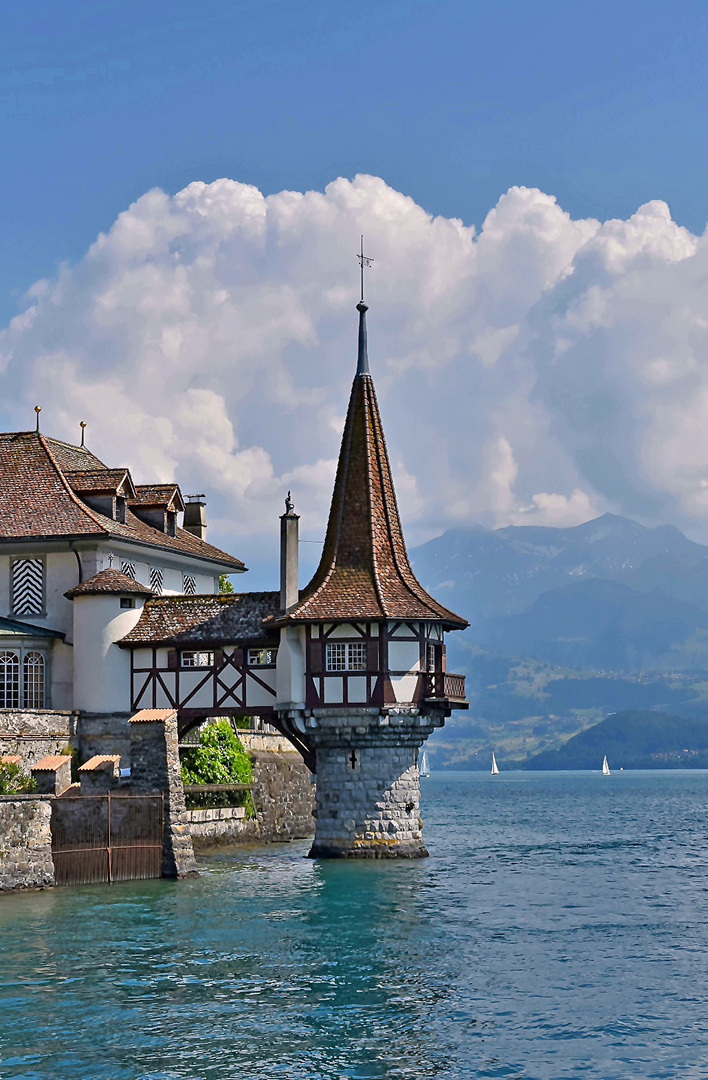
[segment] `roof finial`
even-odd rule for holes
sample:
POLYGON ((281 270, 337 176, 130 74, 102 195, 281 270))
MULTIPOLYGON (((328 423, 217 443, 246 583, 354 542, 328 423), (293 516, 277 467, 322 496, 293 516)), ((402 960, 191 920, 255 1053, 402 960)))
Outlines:
POLYGON ((374 260, 373 258, 367 257, 364 254, 363 233, 360 238, 360 253, 356 256, 360 263, 361 287, 361 292, 360 303, 364 304, 364 268, 370 268, 374 260))
POLYGON ((86 421, 80 421, 81 435, 81 440, 80 445, 83 449, 85 446, 85 437, 86 421))
POLYGON ((291 491, 289 490, 286 497, 285 502, 286 514, 292 514, 294 508, 294 504, 291 498, 291 491))
POLYGON ((40 429, 40 417, 41 407, 38 405, 36 405, 34 410, 36 414, 36 432, 39 433, 40 429))
POLYGON ((360 314, 358 348, 357 376, 370 374, 368 362, 367 336, 366 319, 365 314, 368 308, 364 301, 364 269, 370 267, 374 260, 364 255, 363 235, 361 235, 361 243, 360 252, 357 257, 360 263, 361 283, 361 298, 356 307, 360 314))

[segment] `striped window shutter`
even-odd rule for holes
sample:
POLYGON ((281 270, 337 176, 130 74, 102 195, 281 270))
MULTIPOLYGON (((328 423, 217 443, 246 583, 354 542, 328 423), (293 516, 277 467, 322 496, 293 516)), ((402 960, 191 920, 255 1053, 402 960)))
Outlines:
POLYGON ((135 563, 127 560, 121 560, 121 572, 130 578, 134 581, 136 580, 136 567, 135 563))
POLYGON ((163 572, 161 568, 157 567, 150 567, 149 574, 149 584, 152 591, 157 595, 161 595, 163 590, 163 572))
POLYGON ((44 567, 42 558, 33 559, 17 559, 12 562, 12 601, 13 613, 17 615, 35 615, 44 613, 44 567))
POLYGON ((196 595, 196 580, 194 575, 188 574, 183 574, 183 593, 186 595, 196 595))

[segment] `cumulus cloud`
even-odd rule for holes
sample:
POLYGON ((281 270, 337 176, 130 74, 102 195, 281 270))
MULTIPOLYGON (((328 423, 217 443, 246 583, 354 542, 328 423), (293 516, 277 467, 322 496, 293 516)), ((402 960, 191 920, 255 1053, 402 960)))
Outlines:
POLYGON ((42 404, 45 431, 75 439, 80 418, 88 420, 88 443, 107 463, 131 466, 137 481, 178 478, 185 491, 207 491, 213 540, 234 548, 273 533, 285 490, 292 488, 307 533, 322 535, 356 351, 357 245, 360 231, 376 261, 368 279, 370 353, 408 536, 415 541, 452 523, 573 525, 609 508, 655 522, 671 520, 708 538, 708 243, 675 224, 664 202, 650 202, 625 221, 574 220, 547 193, 514 187, 501 197, 478 231, 453 218, 435 217, 376 177, 334 180, 323 192, 283 192, 270 196, 232 180, 192 184, 174 196, 151 190, 126 210, 77 264, 32 287, 19 314, 0 335, 0 420, 4 428, 27 429, 35 402, 42 404))

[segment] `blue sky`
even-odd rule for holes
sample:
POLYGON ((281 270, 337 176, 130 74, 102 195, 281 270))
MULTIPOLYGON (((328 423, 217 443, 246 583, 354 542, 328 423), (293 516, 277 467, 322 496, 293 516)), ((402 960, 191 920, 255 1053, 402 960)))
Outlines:
POLYGON ((0 30, 0 429, 33 427, 35 402, 42 405, 43 430, 73 440, 86 419, 89 445, 107 464, 130 466, 138 483, 177 478, 185 490, 207 492, 210 539, 258 568, 250 587, 271 581, 283 494, 292 487, 307 539, 323 536, 355 353, 358 237, 363 230, 375 262, 369 281, 370 352, 407 536, 412 546, 445 528, 470 525, 573 525, 609 510, 655 524, 671 522, 708 542, 708 235, 707 40, 705 3, 360 0, 356 5, 268 0, 256 3, 41 0, 4 5, 0 30))
POLYGON ((155 185, 173 194, 192 180, 226 176, 257 185, 266 194, 286 188, 319 189, 337 176, 372 172, 431 211, 478 224, 508 186, 520 183, 550 191, 573 216, 624 217, 650 198, 666 199, 677 221, 701 233, 707 217, 706 5, 692 2, 568 2, 364 0, 356 4, 288 0, 168 2, 38 0, 3 6, 0 52, 0 236, 0 323, 16 311, 17 294, 65 260, 73 263, 130 202, 155 185))

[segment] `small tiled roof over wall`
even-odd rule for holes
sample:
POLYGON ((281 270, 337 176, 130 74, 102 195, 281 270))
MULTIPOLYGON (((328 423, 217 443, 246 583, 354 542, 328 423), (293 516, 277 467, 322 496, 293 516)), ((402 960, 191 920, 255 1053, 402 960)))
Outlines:
POLYGON ((277 632, 264 627, 263 620, 278 614, 280 597, 279 592, 252 592, 239 594, 194 596, 170 596, 156 597, 146 602, 136 625, 122 640, 120 644, 131 646, 170 644, 185 646, 199 646, 231 644, 237 642, 277 640, 277 632))
MULTIPOLYGON (((113 520, 88 506, 73 489, 73 485, 82 486, 75 473, 84 472, 91 474, 90 484, 94 491, 100 482, 98 474, 105 471, 107 488, 114 484, 117 471, 123 474, 128 470, 110 470, 85 448, 71 446, 36 432, 0 434, 0 544, 18 540, 66 538, 116 538, 186 555, 218 564, 225 569, 237 571, 246 569, 241 561, 180 528, 171 536, 142 521, 128 509, 124 523, 113 520)), ((167 485, 171 491, 178 490, 177 485, 167 485)))
POLYGON ((69 600, 79 596, 114 594, 141 595, 150 597, 154 595, 153 590, 129 577, 120 571, 112 569, 106 569, 99 572, 85 582, 71 589, 64 594, 69 600))

